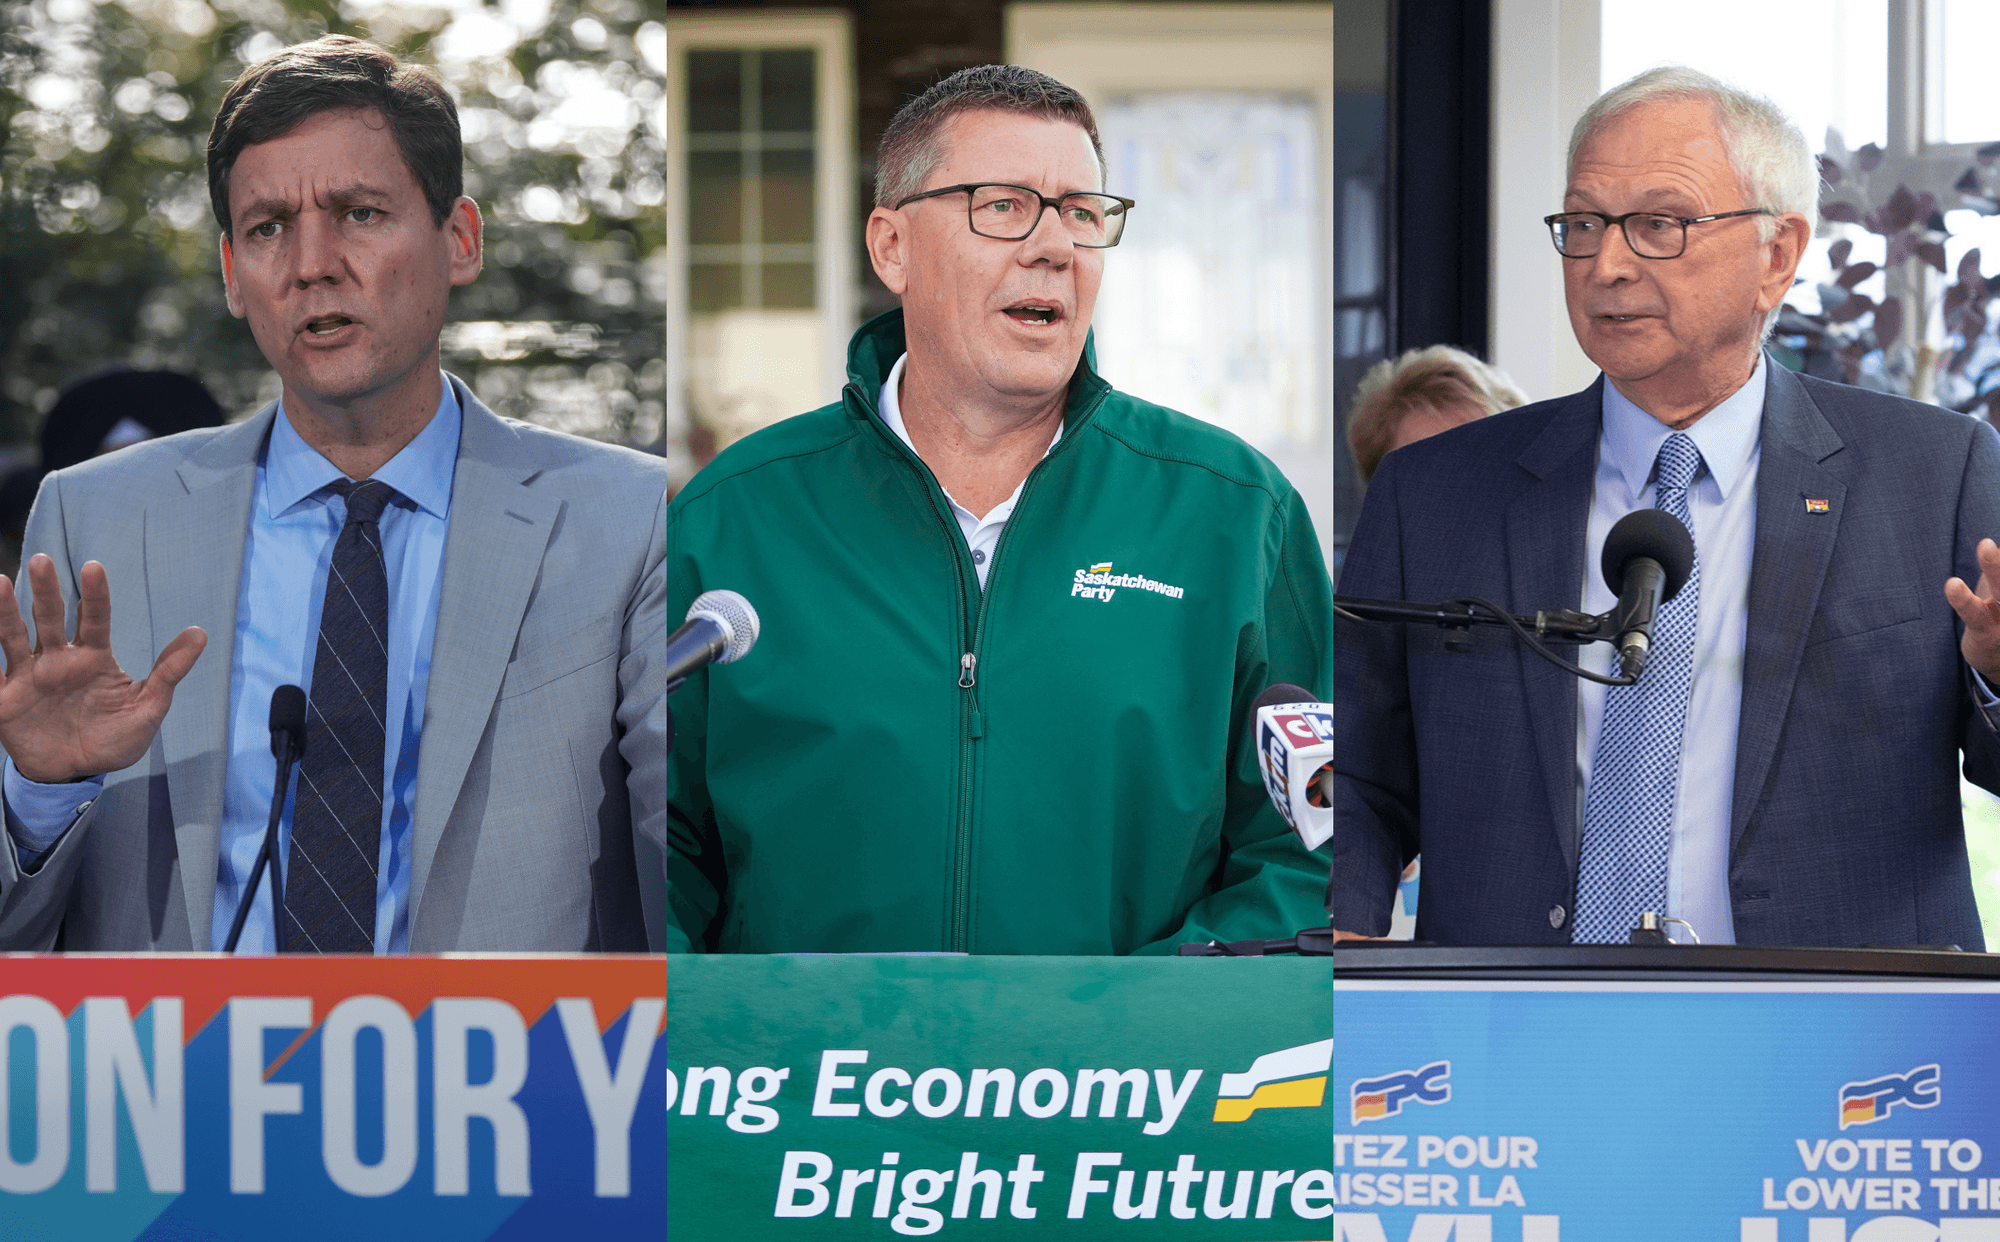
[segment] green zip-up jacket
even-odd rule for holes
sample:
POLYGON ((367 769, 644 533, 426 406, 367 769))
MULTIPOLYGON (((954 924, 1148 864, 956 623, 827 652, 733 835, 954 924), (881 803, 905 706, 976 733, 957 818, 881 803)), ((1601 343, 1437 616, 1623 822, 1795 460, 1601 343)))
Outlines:
POLYGON ((1094 373, 1088 348, 1069 389, 1064 435, 1030 474, 995 551, 984 593, 949 502, 929 469, 878 417, 878 391, 905 344, 898 310, 865 324, 853 340, 843 401, 756 432, 719 455, 668 505, 668 616, 678 620, 703 590, 736 589, 760 611, 762 636, 744 659, 696 674, 670 698, 676 734, 668 769, 668 947, 670 951, 959 951, 1018 954, 1163 954, 1180 942, 1287 936, 1322 923, 1328 857, 1305 850, 1264 795, 1247 722, 1253 699, 1271 682, 1294 682, 1329 697, 1332 589, 1310 519, 1297 493, 1267 459, 1227 432, 1114 390, 1094 373))

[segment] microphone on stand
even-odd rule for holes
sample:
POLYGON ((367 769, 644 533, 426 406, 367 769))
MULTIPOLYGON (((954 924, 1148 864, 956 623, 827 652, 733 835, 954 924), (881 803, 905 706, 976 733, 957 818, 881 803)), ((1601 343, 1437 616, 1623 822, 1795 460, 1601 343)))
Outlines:
POLYGON ((761 624, 753 606, 741 595, 731 590, 708 590, 694 600, 682 625, 667 638, 666 677, 669 693, 688 676, 712 663, 729 663, 745 655, 757 641, 761 624))
POLYGON ((1606 621, 1619 657, 1621 676, 1638 678, 1649 653, 1652 631, 1659 607, 1676 595, 1691 573, 1696 555, 1690 531, 1676 516, 1657 508, 1636 509, 1618 521, 1608 534, 1602 551, 1601 569, 1606 583, 1619 599, 1606 621))
POLYGON ((1600 616, 1569 610, 1541 610, 1529 616, 1514 616, 1489 600, 1469 596, 1434 604, 1335 595, 1335 615, 1351 621, 1430 624, 1455 632, 1445 643, 1446 650, 1470 651, 1462 636, 1473 625, 1503 625, 1513 630, 1529 651, 1580 678, 1608 685, 1634 685, 1646 660, 1658 607, 1677 594, 1693 570, 1695 555, 1691 533, 1677 518, 1661 509, 1638 509, 1624 516, 1609 531, 1602 552, 1601 567, 1606 583, 1619 598, 1616 608, 1600 616), (1620 656, 1621 675, 1614 678, 1589 671, 1554 654, 1548 643, 1585 644, 1600 641, 1613 642, 1620 656))
POLYGON ((282 809, 286 799, 292 768, 305 752, 305 724, 307 701, 304 691, 296 685, 282 685, 273 692, 269 712, 272 752, 277 761, 274 791, 265 835, 222 952, 234 954, 265 867, 270 865, 274 939, 281 924, 282 892, 280 870, 274 860, 282 809))

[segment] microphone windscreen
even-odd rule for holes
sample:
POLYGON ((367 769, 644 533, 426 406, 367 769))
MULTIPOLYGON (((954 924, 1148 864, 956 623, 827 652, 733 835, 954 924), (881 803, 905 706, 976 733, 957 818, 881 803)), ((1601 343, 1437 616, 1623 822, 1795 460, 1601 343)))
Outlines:
POLYGON ((760 620, 754 608, 746 598, 734 591, 723 589, 708 590, 696 598, 686 615, 686 620, 691 621, 700 616, 714 620, 728 630, 730 635, 724 650, 715 657, 714 663, 725 664, 741 658, 756 643, 760 629, 760 620))
POLYGON ((1288 683, 1277 683, 1270 686, 1258 696, 1252 705, 1252 711, 1268 706, 1290 703, 1317 702, 1317 696, 1310 690, 1288 683))
POLYGON ((1645 508, 1632 511, 1618 521, 1607 535, 1601 558, 1601 573, 1614 596, 1622 594, 1625 568, 1634 558, 1647 557, 1656 561, 1664 572, 1662 602, 1674 597, 1685 583, 1694 566, 1695 552, 1692 537, 1685 525, 1672 514, 1658 508, 1645 508))
POLYGON ((279 687, 273 692, 270 705, 269 726, 273 736, 274 755, 280 738, 288 735, 295 740, 295 744, 302 750, 305 737, 305 725, 307 701, 304 691, 299 686, 287 684, 279 687))

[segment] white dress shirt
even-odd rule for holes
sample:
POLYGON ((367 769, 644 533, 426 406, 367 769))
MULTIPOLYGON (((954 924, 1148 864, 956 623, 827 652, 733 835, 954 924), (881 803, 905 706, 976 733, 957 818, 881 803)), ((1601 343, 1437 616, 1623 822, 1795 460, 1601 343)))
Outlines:
MULTIPOLYGON (((1730 822, 1756 519, 1756 481, 1768 364, 1760 355, 1749 381, 1686 430, 1703 457, 1703 467, 1687 493, 1701 574, 1692 688, 1681 740, 1681 762, 1671 831, 1667 915, 1687 921, 1704 943, 1734 943, 1728 879, 1730 822)), ((1621 394, 1607 378, 1603 391, 1602 431, 1586 540, 1584 611, 1603 614, 1617 604, 1599 569, 1602 548, 1611 526, 1631 511, 1654 506, 1656 457, 1672 430, 1621 394)), ((1579 825, 1592 770, 1608 687, 1580 679, 1577 754, 1579 825)), ((1611 674, 1615 655, 1609 644, 1593 644, 1583 649, 1578 663, 1594 672, 1611 674)))
MULTIPOLYGON (((1005 525, 1019 500, 1025 484, 1025 479, 1007 499, 982 517, 976 516, 945 492, 966 543, 971 552, 981 589, 985 588, 991 561, 1005 525)), ((882 420, 893 433, 915 453, 915 449, 900 412, 899 390, 907 357, 906 353, 897 360, 880 391, 878 405, 882 420)), ((1044 456, 1061 440, 1063 429, 1060 420, 1044 456)))

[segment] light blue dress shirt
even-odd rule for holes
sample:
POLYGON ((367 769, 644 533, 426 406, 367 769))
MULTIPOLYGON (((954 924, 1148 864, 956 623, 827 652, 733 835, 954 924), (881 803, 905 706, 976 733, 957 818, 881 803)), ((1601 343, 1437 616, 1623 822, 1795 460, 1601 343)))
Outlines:
MULTIPOLYGON (((1687 921, 1705 943, 1734 943, 1728 881, 1729 836, 1755 528, 1757 472, 1768 363, 1760 356, 1748 382, 1686 430, 1703 457, 1703 468, 1688 494, 1701 573, 1692 689, 1681 741, 1681 764, 1671 831, 1667 915, 1687 921)), ((1617 604, 1598 567, 1609 529, 1631 510, 1654 506, 1656 457, 1672 430, 1621 394, 1607 378, 1604 389, 1599 455, 1586 538, 1585 611, 1609 612, 1617 604)), ((1578 678, 1580 711, 1577 746, 1579 824, 1601 728, 1608 687, 1578 678)), ((1615 655, 1609 644, 1591 644, 1578 661, 1591 671, 1610 674, 1615 655)))
MULTIPOLYGON (((296 684, 309 693, 328 565, 347 514, 344 498, 324 490, 343 473, 295 432, 281 405, 257 470, 238 606, 231 677, 231 712, 211 948, 222 949, 264 836, 275 776, 268 728, 270 695, 280 684, 296 684)), ((448 378, 434 419, 374 476, 399 493, 380 519, 390 597, 384 764, 387 777, 380 846, 374 947, 378 954, 408 950, 410 852, 419 748, 462 414, 448 378)), ((48 849, 102 787, 102 780, 40 786, 19 775, 10 758, 3 768, 8 827, 25 866, 48 849)), ((275 948, 269 881, 260 884, 239 944, 239 952, 272 953, 275 948)), ((296 772, 280 828, 279 862, 287 861, 296 772)))

